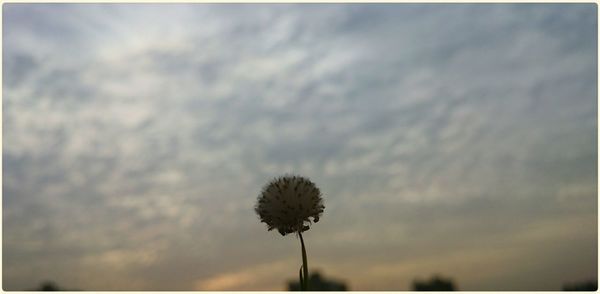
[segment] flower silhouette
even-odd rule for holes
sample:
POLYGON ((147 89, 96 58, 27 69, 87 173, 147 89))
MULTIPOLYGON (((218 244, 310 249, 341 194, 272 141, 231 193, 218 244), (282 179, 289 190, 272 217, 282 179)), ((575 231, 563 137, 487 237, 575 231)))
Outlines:
POLYGON ((259 197, 255 210, 260 217, 261 222, 267 223, 268 230, 277 229, 281 235, 285 235, 289 233, 300 233, 310 229, 309 225, 313 222, 318 222, 320 217, 324 210, 323 202, 320 191, 313 182, 306 178, 299 176, 284 176, 275 179, 265 185, 259 197))
POLYGON ((318 222, 320 217, 324 210, 324 207, 320 191, 313 182, 306 178, 299 176, 291 176, 287 175, 282 177, 276 178, 264 186, 256 204, 255 209, 261 220, 267 224, 269 230, 277 228, 280 234, 284 236, 289 233, 296 233, 301 242, 302 258, 303 263, 300 269, 299 274, 301 289, 305 291, 309 290, 308 267, 307 256, 302 232, 308 230, 312 221, 318 222))

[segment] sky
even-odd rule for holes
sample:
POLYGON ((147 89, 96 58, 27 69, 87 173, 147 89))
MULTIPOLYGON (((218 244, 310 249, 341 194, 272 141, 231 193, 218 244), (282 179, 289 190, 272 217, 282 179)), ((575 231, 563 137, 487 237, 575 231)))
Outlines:
POLYGON ((559 290, 566 283, 598 278, 597 126, 597 4, 55 4, 3 4, 2 167, 2 289, 27 290, 48 279, 69 290, 286 290, 286 283, 297 278, 301 262, 299 239, 268 230, 253 210, 262 187, 277 175, 296 174, 310 178, 323 193, 325 209, 320 221, 304 234, 310 270, 346 283, 351 290, 410 290, 412 281, 438 274, 451 279, 460 290, 559 290))

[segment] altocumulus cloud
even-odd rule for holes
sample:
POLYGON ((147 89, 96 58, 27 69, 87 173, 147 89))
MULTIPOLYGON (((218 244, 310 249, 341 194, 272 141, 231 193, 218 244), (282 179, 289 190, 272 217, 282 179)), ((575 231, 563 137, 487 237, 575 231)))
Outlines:
POLYGON ((247 5, 6 4, 4 8, 3 153, 3 284, 5 290, 30 289, 41 280, 52 279, 68 287, 90 290, 283 289, 285 280, 295 278, 296 241, 265 233, 252 208, 263 182, 286 171, 307 175, 320 185, 329 211, 310 235, 312 267, 342 278, 356 277, 349 287, 359 290, 404 290, 413 278, 437 272, 451 273, 464 290, 559 289, 561 282, 597 276, 597 85, 596 8, 593 4, 485 5, 362 4, 326 5, 247 5), (361 263, 360 275, 354 266, 361 263))

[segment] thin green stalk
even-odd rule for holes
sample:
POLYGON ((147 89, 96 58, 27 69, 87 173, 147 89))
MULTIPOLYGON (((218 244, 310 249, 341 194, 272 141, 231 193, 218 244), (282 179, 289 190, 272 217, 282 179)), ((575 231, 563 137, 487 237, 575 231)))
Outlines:
POLYGON ((301 287, 303 291, 308 291, 309 278, 308 273, 307 256, 303 239, 302 235, 299 231, 299 235, 301 242, 302 252, 303 268, 302 266, 303 274, 303 280, 301 284, 301 287))

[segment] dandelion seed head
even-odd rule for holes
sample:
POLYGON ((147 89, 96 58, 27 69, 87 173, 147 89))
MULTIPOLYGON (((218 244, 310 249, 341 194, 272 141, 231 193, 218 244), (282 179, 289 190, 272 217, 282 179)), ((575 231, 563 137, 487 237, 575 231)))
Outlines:
POLYGON ((294 176, 286 175, 286 176, 275 178, 264 186, 255 207, 255 211, 259 216, 261 221, 267 224, 269 230, 277 229, 281 235, 285 235, 289 233, 300 233, 309 229, 312 222, 317 222, 324 210, 324 207, 320 191, 313 182, 306 178, 299 176, 294 176))

